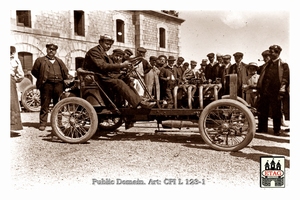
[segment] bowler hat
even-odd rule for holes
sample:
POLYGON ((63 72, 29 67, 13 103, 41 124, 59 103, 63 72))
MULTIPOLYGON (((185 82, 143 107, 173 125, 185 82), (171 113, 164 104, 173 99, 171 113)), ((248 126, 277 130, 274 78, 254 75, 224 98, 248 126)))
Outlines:
POLYGON ((269 47, 269 50, 274 50, 280 53, 282 50, 282 48, 278 45, 273 45, 269 47))
POLYGON ((237 52, 232 55, 235 57, 243 57, 243 53, 239 52, 237 52))
POLYGON ((158 58, 159 59, 162 57, 166 58, 164 59, 167 60, 167 57, 164 55, 159 55, 158 58))
POLYGON ((114 54, 123 55, 125 54, 123 50, 119 49, 114 49, 113 52, 114 54))
POLYGON ((215 56, 215 54, 214 53, 210 53, 206 55, 208 56, 206 57, 210 58, 215 56))
POLYGON ((138 47, 137 50, 139 52, 141 52, 144 53, 148 51, 146 49, 142 47, 138 47))
POLYGON ((58 46, 52 43, 48 44, 46 44, 46 48, 51 48, 51 47, 55 49, 56 51, 58 48, 58 46))
POLYGON ((133 53, 130 49, 125 49, 124 52, 125 53, 130 56, 134 54, 133 53))
POLYGON ((156 62, 157 58, 156 56, 150 56, 149 60, 151 60, 149 61, 155 60, 156 62))
POLYGON ((168 61, 175 61, 176 60, 174 56, 169 56, 168 61))

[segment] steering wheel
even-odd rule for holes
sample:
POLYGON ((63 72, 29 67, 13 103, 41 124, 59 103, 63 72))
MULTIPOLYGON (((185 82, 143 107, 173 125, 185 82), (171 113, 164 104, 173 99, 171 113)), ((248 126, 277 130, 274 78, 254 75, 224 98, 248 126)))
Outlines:
POLYGON ((128 60, 132 65, 133 66, 137 66, 141 61, 142 63, 143 57, 141 56, 135 56, 137 57, 129 58, 128 60))

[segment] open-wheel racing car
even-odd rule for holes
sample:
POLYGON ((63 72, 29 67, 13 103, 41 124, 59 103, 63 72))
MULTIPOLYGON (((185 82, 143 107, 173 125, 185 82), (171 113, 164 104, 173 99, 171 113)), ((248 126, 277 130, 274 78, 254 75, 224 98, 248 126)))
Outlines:
MULTIPOLYGON (((195 95, 193 101, 188 96, 189 108, 177 108, 176 105, 171 109, 165 106, 165 101, 155 100, 149 95, 150 101, 156 101, 156 106, 150 109, 140 108, 132 108, 120 97, 108 88, 95 81, 96 73, 79 68, 77 71, 78 80, 75 81, 77 91, 73 93, 69 90, 69 95, 58 102, 53 109, 51 115, 51 123, 53 134, 63 141, 69 143, 85 143, 95 134, 97 130, 114 131, 124 124, 139 121, 156 121, 158 131, 160 126, 165 127, 187 127, 195 125, 199 128, 199 132, 205 143, 215 150, 230 151, 237 151, 247 146, 254 138, 256 125, 254 115, 248 105, 236 95, 236 75, 228 76, 230 92, 228 95, 218 99, 218 92, 221 86, 220 84, 206 83, 204 84, 200 82, 196 83, 198 92, 195 95), (198 102, 193 106, 193 102, 198 102), (102 104, 106 106, 98 106, 102 104)), ((132 65, 135 66, 141 61, 141 57, 136 57, 131 60, 132 65)), ((149 94, 145 85, 140 79, 145 91, 149 94)), ((140 78, 134 67, 131 73, 135 73, 140 78)), ((177 91, 174 90, 175 99, 177 91)))

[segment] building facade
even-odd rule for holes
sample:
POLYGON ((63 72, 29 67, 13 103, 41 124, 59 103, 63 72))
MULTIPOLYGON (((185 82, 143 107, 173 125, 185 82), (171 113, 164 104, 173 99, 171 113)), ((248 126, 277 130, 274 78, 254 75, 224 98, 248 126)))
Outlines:
POLYGON ((176 57, 180 54, 180 28, 184 20, 178 17, 178 13, 174 15, 164 11, 131 11, 127 10, 121 11, 95 11, 74 10, 62 11, 56 11, 16 10, 10 10, 11 38, 11 45, 15 46, 23 66, 24 72, 30 72, 35 59, 46 54, 46 49, 45 45, 48 43, 54 43, 58 45, 57 56, 62 59, 70 70, 75 70, 80 67, 84 58, 86 52, 91 48, 97 45, 100 35, 105 34, 111 35, 116 40, 110 51, 116 48, 124 49, 128 48, 135 52, 136 48, 141 46, 147 49, 146 58, 163 54, 167 56, 172 55, 176 57))

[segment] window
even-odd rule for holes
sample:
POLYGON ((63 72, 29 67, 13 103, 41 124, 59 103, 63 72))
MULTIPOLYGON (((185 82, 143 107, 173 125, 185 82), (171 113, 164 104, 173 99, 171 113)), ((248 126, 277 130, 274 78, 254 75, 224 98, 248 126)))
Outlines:
POLYGON ((18 57, 21 62, 23 69, 24 73, 29 72, 27 71, 31 71, 33 65, 33 61, 32 54, 27 52, 19 52, 18 55, 18 57))
POLYGON ((123 21, 119 19, 117 20, 116 21, 116 34, 117 42, 121 42, 124 43, 124 21, 123 21))
POLYGON ((33 65, 33 61, 32 54, 27 52, 19 52, 18 55, 18 57, 21 62, 24 73, 24 77, 26 77, 32 82, 33 82, 33 78, 31 74, 31 70, 33 65))
POLYGON ((76 71, 77 69, 82 67, 83 66, 84 58, 82 57, 76 57, 75 60, 75 67, 76 71))
POLYGON ((31 11, 28 11, 25 10, 21 11, 16 11, 17 21, 17 26, 22 26, 31 28, 31 11))
POLYGON ((75 35, 84 36, 85 36, 84 25, 84 12, 82 11, 74 11, 74 31, 75 35))
POLYGON ((165 39, 166 41, 166 36, 165 29, 163 28, 159 28, 159 42, 160 48, 165 48, 166 47, 165 42, 166 44, 165 39))

